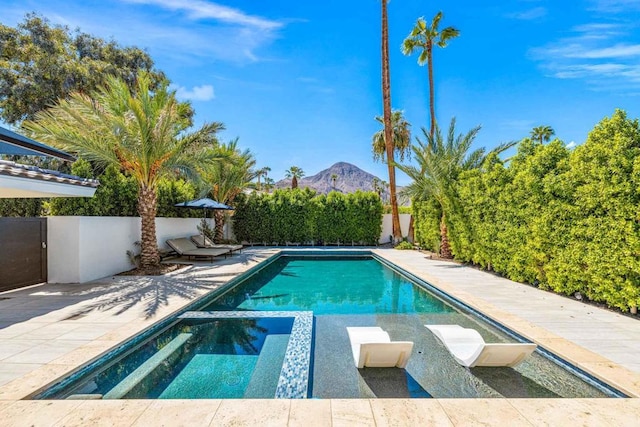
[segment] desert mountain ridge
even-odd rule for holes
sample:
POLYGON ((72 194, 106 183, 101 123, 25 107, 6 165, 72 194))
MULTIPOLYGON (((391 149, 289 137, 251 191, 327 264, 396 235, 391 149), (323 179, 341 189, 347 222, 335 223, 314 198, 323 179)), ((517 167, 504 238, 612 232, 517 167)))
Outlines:
MULTIPOLYGON (((320 194, 327 194, 331 191, 338 191, 344 193, 352 193, 358 190, 365 191, 376 191, 374 187, 374 183, 377 178, 379 183, 383 180, 370 173, 367 172, 352 164, 345 162, 338 162, 328 168, 323 170, 312 176, 305 176, 298 180, 298 188, 310 188, 320 194), (335 188, 332 178, 334 174, 336 175, 335 188)), ((289 188, 291 185, 291 179, 283 179, 275 183, 275 188, 289 188)), ((383 201, 389 200, 389 192, 385 189, 381 194, 383 201)), ((399 192, 402 187, 398 187, 399 192)))

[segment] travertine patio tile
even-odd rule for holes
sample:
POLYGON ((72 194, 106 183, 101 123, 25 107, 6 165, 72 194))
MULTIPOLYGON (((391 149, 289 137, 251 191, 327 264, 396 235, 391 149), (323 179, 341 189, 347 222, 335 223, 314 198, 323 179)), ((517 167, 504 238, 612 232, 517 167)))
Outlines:
POLYGON ((634 397, 640 397, 640 374, 631 371, 621 366, 611 362, 585 362, 580 365, 587 371, 628 395, 634 397))
POLYGON ((31 321, 25 322, 13 323, 9 326, 5 328, 0 330, 0 340, 11 339, 19 336, 33 330, 39 329, 52 323, 50 323, 31 321))
POLYGON ((77 323, 76 328, 65 334, 60 336, 59 339, 82 340, 93 340, 101 338, 105 334, 114 330, 114 325, 96 322, 94 323, 77 323))
POLYGON ((551 427, 562 426, 628 426, 637 425, 637 419, 629 419, 629 407, 624 411, 620 411, 616 402, 626 406, 629 399, 510 399, 509 402, 534 425, 551 427), (615 414, 623 412, 627 413, 621 417, 615 414))
POLYGON ((132 425, 136 427, 146 427, 150 426, 159 427, 178 427, 207 426, 213 418, 221 403, 221 400, 158 400, 152 402, 142 414, 132 425))
POLYGON ((14 427, 46 427, 53 426, 81 404, 81 401, 70 401, 19 401, 0 412, 0 420, 3 425, 14 427))
POLYGON ((52 364, 75 365, 82 365, 96 358, 110 349, 120 344, 120 341, 111 341, 97 340, 88 343, 59 357, 51 362, 52 364))
POLYGON ((2 363, 0 366, 0 386, 8 383, 30 372, 43 366, 42 364, 26 364, 16 363, 12 364, 6 363, 2 363))
POLYGON ((18 339, 31 339, 50 340, 58 338, 63 339, 61 336, 69 333, 74 330, 78 328, 78 325, 72 324, 68 324, 60 322, 45 325, 40 328, 29 331, 17 336, 18 339))
POLYGON ((272 427, 283 426, 287 426, 289 417, 290 405, 290 400, 268 400, 252 399, 250 400, 231 399, 222 401, 209 426, 267 426, 272 427))
POLYGON ((330 426, 332 421, 331 412, 331 401, 327 399, 322 400, 318 399, 300 399, 298 400, 291 400, 290 412, 288 426, 291 427, 319 427, 330 426))
POLYGON ((331 399, 332 425, 334 427, 367 426, 376 426, 371 406, 370 400, 366 399, 355 400, 339 399, 331 399))
POLYGON ((14 355, 3 360, 3 362, 10 363, 48 363, 73 350, 87 343, 89 341, 71 340, 49 340, 35 346, 20 353, 14 355))
POLYGON ((370 402, 375 421, 377 427, 390 426, 452 426, 451 421, 446 413, 438 401, 434 399, 371 399, 370 402))
POLYGON ((56 379, 61 377, 76 367, 76 365, 62 365, 46 364, 0 387, 0 400, 14 399, 15 400, 22 399, 52 382, 56 379))
POLYGON ((455 426, 529 426, 533 425, 505 399, 439 399, 440 404, 455 426))
POLYGON ((142 414, 150 405, 150 401, 146 400, 87 400, 82 402, 79 406, 72 410, 63 418, 52 425, 63 427, 82 427, 86 426, 99 427, 131 426, 142 414))

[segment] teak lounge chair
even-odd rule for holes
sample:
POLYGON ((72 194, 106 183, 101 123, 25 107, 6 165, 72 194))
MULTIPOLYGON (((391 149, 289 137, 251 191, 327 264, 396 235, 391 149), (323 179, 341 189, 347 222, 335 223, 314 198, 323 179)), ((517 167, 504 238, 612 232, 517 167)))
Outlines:
POLYGON ((212 242, 209 238, 203 235, 190 236, 190 240, 199 248, 207 248, 228 249, 231 253, 237 250, 241 251, 244 245, 236 244, 216 244, 212 242))
POLYGON ((387 332, 378 327, 346 327, 351 344, 354 361, 356 366, 360 369, 366 367, 392 367, 405 368, 409 359, 414 343, 401 341, 392 342, 387 332))
POLYGON ((226 259, 226 254, 230 253, 230 249, 214 248, 199 248, 187 238, 179 238, 177 239, 168 239, 166 242, 173 250, 181 256, 185 256, 189 258, 194 257, 209 257, 213 260, 214 257, 224 255, 226 259))
POLYGON ((464 328, 459 325, 425 325, 445 346, 459 364, 468 367, 513 367, 519 364, 536 349, 537 345, 532 343, 486 343, 482 337, 476 330, 472 329, 464 328))

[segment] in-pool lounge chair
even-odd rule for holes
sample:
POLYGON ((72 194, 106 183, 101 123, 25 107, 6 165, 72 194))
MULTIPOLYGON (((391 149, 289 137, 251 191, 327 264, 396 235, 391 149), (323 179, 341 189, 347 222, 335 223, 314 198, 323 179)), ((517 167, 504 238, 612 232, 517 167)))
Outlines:
POLYGON ((366 367, 392 367, 405 368, 409 359, 414 343, 409 341, 406 342, 402 341, 392 342, 387 332, 378 327, 346 327, 351 344, 354 361, 358 369, 366 367))
POLYGON ((203 235, 190 236, 190 240, 199 248, 208 248, 227 249, 231 252, 237 251, 241 251, 244 245, 236 244, 216 244, 212 242, 209 238, 203 235))
POLYGON ((173 250, 181 256, 185 256, 189 258, 194 257, 194 258, 201 257, 210 257, 213 261, 213 258, 223 255, 225 256, 230 253, 230 249, 214 248, 199 248, 190 240, 186 238, 179 238, 177 239, 168 239, 166 242, 173 250))
POLYGON ((537 345, 532 343, 486 343, 482 337, 476 330, 472 329, 464 328, 459 325, 425 325, 445 346, 459 364, 468 367, 513 367, 519 364, 536 349, 537 345))

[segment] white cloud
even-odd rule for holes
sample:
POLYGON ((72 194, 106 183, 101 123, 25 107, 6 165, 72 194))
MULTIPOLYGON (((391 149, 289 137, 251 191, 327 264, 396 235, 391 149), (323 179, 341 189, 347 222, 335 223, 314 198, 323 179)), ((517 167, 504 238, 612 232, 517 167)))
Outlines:
POLYGON ((131 3, 153 5, 173 11, 181 11, 187 14, 191 19, 212 19, 235 25, 253 27, 265 30, 269 30, 276 29, 282 26, 282 23, 264 18, 247 14, 240 10, 215 3, 202 0, 122 0, 131 3))
POLYGON ((536 7, 525 11, 510 13, 506 15, 509 18, 521 20, 534 20, 546 16, 548 11, 545 7, 536 7))
POLYGON ((175 89, 177 98, 185 100, 198 101, 207 101, 211 100, 215 98, 214 89, 212 85, 195 86, 191 89, 188 89, 182 86, 173 86, 172 84, 172 89, 175 89))
POLYGON ((591 0, 591 5, 590 10, 599 12, 604 13, 608 13, 615 14, 632 10, 640 10, 640 2, 637 0, 591 0))
POLYGON ((576 147, 577 145, 575 141, 570 141, 567 145, 566 143, 566 148, 571 149, 576 147))
POLYGON ((640 44, 638 44, 634 26, 616 22, 583 23, 570 29, 572 36, 561 38, 544 46, 531 49, 529 53, 530 57, 538 62, 540 66, 549 76, 562 79, 583 79, 590 89, 597 90, 604 90, 608 89, 619 92, 637 91, 640 87, 640 67, 638 59, 640 55, 640 44))

